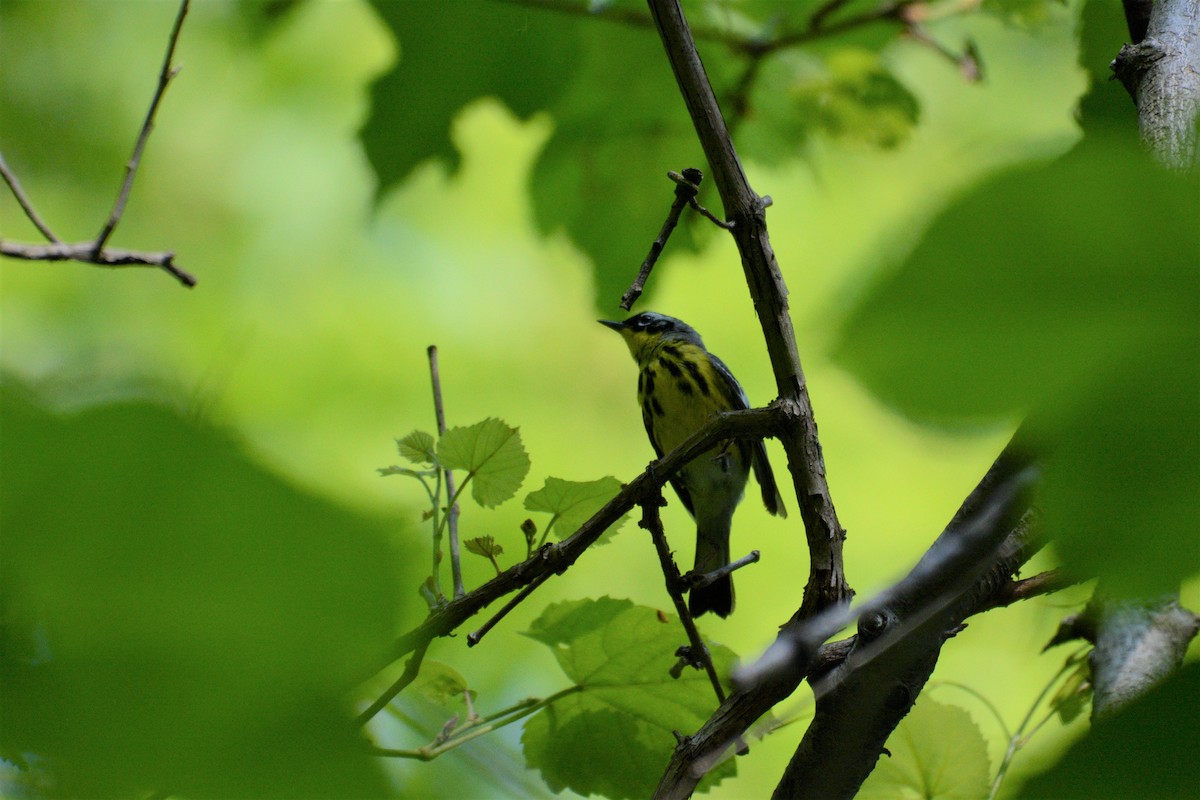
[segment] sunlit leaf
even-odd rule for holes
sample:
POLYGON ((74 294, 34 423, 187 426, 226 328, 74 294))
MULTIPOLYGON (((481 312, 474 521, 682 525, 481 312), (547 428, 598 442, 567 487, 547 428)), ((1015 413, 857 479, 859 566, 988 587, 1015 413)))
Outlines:
POLYGON ((431 465, 435 463, 435 441, 432 435, 423 431, 415 430, 397 441, 398 451, 401 456, 413 463, 431 465))
MULTIPOLYGON (((650 797, 676 741, 672 731, 691 732, 699 728, 717 705, 713 690, 704 671, 687 669, 677 681, 668 674, 677 660, 673 653, 685 636, 674 615, 662 621, 657 610, 606 597, 601 599, 557 603, 547 608, 526 634, 550 647, 568 678, 585 689, 561 699, 526 723, 522 741, 529 766, 540 770, 548 785, 557 792, 566 787, 580 794, 601 794, 612 799, 650 797)), ((726 676, 735 656, 726 647, 709 644, 718 673, 726 676)), ((734 774, 736 765, 730 759, 711 771, 702 788, 734 774)))
POLYGON ((482 507, 494 507, 512 497, 520 486, 530 467, 530 461, 524 449, 518 429, 508 426, 499 419, 491 418, 471 426, 450 428, 439 440, 437 454, 440 462, 446 469, 460 469, 469 472, 472 496, 482 507))
POLYGON ((858 800, 981 800, 988 796, 990 767, 985 739, 965 709, 937 702, 923 695, 889 737, 886 746, 891 755, 882 755, 857 795, 858 800))
MULTIPOLYGON (((552 515, 547 527, 553 526, 555 534, 561 539, 575 532, 621 490, 621 482, 614 477, 606 476, 597 480, 580 482, 548 477, 542 488, 526 496, 525 505, 526 510, 545 512, 552 515)), ((628 517, 624 514, 597 540, 598 544, 608 542, 628 517)))

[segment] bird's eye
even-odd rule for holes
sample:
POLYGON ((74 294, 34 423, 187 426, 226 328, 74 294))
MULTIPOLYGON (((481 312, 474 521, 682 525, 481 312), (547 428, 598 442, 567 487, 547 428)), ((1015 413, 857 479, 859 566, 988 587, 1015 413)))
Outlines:
POLYGON ((648 327, 648 321, 644 318, 639 318, 635 321, 634 326, 638 329, 644 329, 648 327))

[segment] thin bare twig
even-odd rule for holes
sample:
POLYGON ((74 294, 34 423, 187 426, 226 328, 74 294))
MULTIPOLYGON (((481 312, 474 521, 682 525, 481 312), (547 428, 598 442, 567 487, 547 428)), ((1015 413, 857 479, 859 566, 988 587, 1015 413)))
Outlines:
POLYGON ((499 611, 490 618, 478 629, 467 635, 468 647, 473 647, 510 612, 534 591, 549 577, 549 572, 536 578, 527 585, 504 605, 499 611))
POLYGON ((174 252, 146 252, 112 248, 107 248, 97 256, 94 249, 94 242, 62 243, 43 245, 31 245, 0 241, 0 255, 31 261, 74 261, 91 265, 110 268, 133 267, 150 267, 162 269, 188 288, 196 286, 196 277, 174 264, 174 252))
POLYGON ((112 210, 104 226, 94 241, 75 243, 63 243, 36 213, 15 176, 0 157, 0 173, 29 219, 49 241, 49 246, 0 241, 0 255, 28 261, 72 261, 102 267, 151 267, 161 269, 189 288, 196 285, 196 277, 174 264, 174 253, 170 251, 153 252, 105 248, 106 243, 123 215, 135 175, 153 125, 153 120, 168 83, 180 69, 171 65, 184 19, 189 8, 190 0, 182 0, 171 32, 165 57, 154 96, 138 136, 131 158, 126 164, 125 175, 112 210))
POLYGON ((754 550, 745 556, 710 572, 704 573, 696 573, 692 571, 683 576, 683 580, 689 589, 704 588, 742 568, 760 560, 760 551, 754 550))
POLYGON ((643 513, 639 526, 649 532, 656 550, 664 576, 666 587, 690 643, 688 660, 704 668, 712 684, 719 703, 725 703, 726 696, 712 661, 711 656, 700 635, 684 598, 684 591, 687 585, 672 557, 661 521, 659 510, 665 504, 660 489, 641 502, 643 513))
MULTIPOLYGON (((461 598, 465 593, 461 569, 458 530, 459 504, 455 501, 446 509, 451 567, 455 598, 461 598)), ((430 368, 436 419, 439 435, 444 435, 446 431, 444 408, 442 400, 436 345, 430 345, 427 350, 430 368)), ((455 498, 455 485, 452 470, 444 469, 447 498, 455 498)))
POLYGON ((172 66, 175 51, 183 23, 190 6, 190 0, 182 0, 169 39, 162 67, 159 74, 158 83, 149 108, 140 130, 130 159, 126 165, 124 179, 109 217, 94 242, 94 258, 99 259, 106 243, 122 217, 141 158, 153 126, 154 118, 168 84, 178 73, 180 68, 172 66))
POLYGON ((1008 606, 1020 601, 1060 591, 1081 582, 1080 578, 1069 575, 1058 569, 1052 569, 1037 574, 1025 579, 1010 581, 997 588, 996 594, 991 598, 987 607, 979 610, 1008 606))
POLYGON ((49 242, 56 244, 62 244, 61 240, 55 235, 34 209, 31 202, 23 190, 15 174, 10 169, 0 153, 0 174, 28 218, 49 242))
POLYGON ((648 254, 642 263, 638 274, 633 282, 623 295, 620 302, 620 307, 627 311, 631 309, 633 303, 641 296, 646 282, 672 232, 676 227, 684 207, 696 197, 703 174, 699 169, 686 168, 682 175, 668 171, 668 176, 676 183, 675 198, 669 210, 667 217, 650 247, 648 254))

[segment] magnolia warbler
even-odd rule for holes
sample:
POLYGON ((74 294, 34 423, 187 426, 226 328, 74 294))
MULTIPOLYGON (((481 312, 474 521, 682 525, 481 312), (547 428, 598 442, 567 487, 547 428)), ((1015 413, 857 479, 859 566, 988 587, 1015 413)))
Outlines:
MULTIPOLYGON (((653 447, 660 458, 697 431, 717 412, 750 408, 746 393, 723 362, 707 351, 698 332, 679 319, 652 312, 642 312, 622 322, 603 320, 598 321, 621 334, 639 368, 638 395, 644 423, 653 447)), ((738 440, 722 443, 695 458, 670 481, 677 494, 697 524, 695 571, 705 574, 730 563, 730 532, 733 513, 742 497, 751 467, 761 488, 763 501, 770 514, 787 516, 762 441, 738 440)), ((727 576, 705 587, 691 590, 688 608, 694 617, 710 611, 724 618, 733 610, 734 595, 731 577, 727 576)))

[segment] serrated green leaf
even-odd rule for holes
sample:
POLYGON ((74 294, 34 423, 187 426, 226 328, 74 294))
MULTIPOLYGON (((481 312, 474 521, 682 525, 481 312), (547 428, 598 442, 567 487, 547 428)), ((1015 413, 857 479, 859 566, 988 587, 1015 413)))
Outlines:
POLYGON ((397 441, 397 446, 400 455, 413 463, 431 465, 435 463, 435 441, 433 435, 420 430, 415 430, 397 441))
POLYGON ((892 756, 882 756, 856 796, 857 800, 981 800, 988 796, 990 763, 985 739, 965 708, 940 703, 923 695, 889 737, 886 746, 892 756))
POLYGON ((445 432, 438 443, 437 454, 440 463, 447 469, 459 469, 468 471, 472 496, 479 505, 492 508, 512 497, 520 487, 530 467, 530 462, 522 443, 518 429, 509 426, 499 419, 490 418, 471 426, 451 428, 445 432))
MULTIPOLYGON (((542 488, 526 496, 525 508, 530 511, 546 512, 552 515, 546 529, 552 526, 556 536, 561 539, 574 533, 621 490, 621 482, 614 477, 606 476, 597 480, 580 482, 548 477, 542 488)), ((595 543, 602 544, 610 540, 625 521, 628 515, 623 515, 595 543)))
MULTIPOLYGON (((528 765, 539 770, 553 790, 568 788, 581 794, 601 794, 610 798, 638 798, 651 796, 664 764, 676 742, 672 731, 693 732, 703 724, 717 703, 705 672, 689 669, 676 681, 668 673, 677 660, 673 653, 685 636, 675 617, 626 601, 606 598, 557 603, 547 608, 525 634, 549 646, 569 679, 586 690, 561 699, 527 722, 522 739, 528 765), (591 758, 579 759, 580 752, 591 753, 591 758), (622 764, 621 770, 612 770, 611 764, 622 764)), ((709 644, 718 674, 727 675, 735 656, 727 647, 709 644)), ((710 786, 736 773, 732 759, 712 770, 710 786)))

